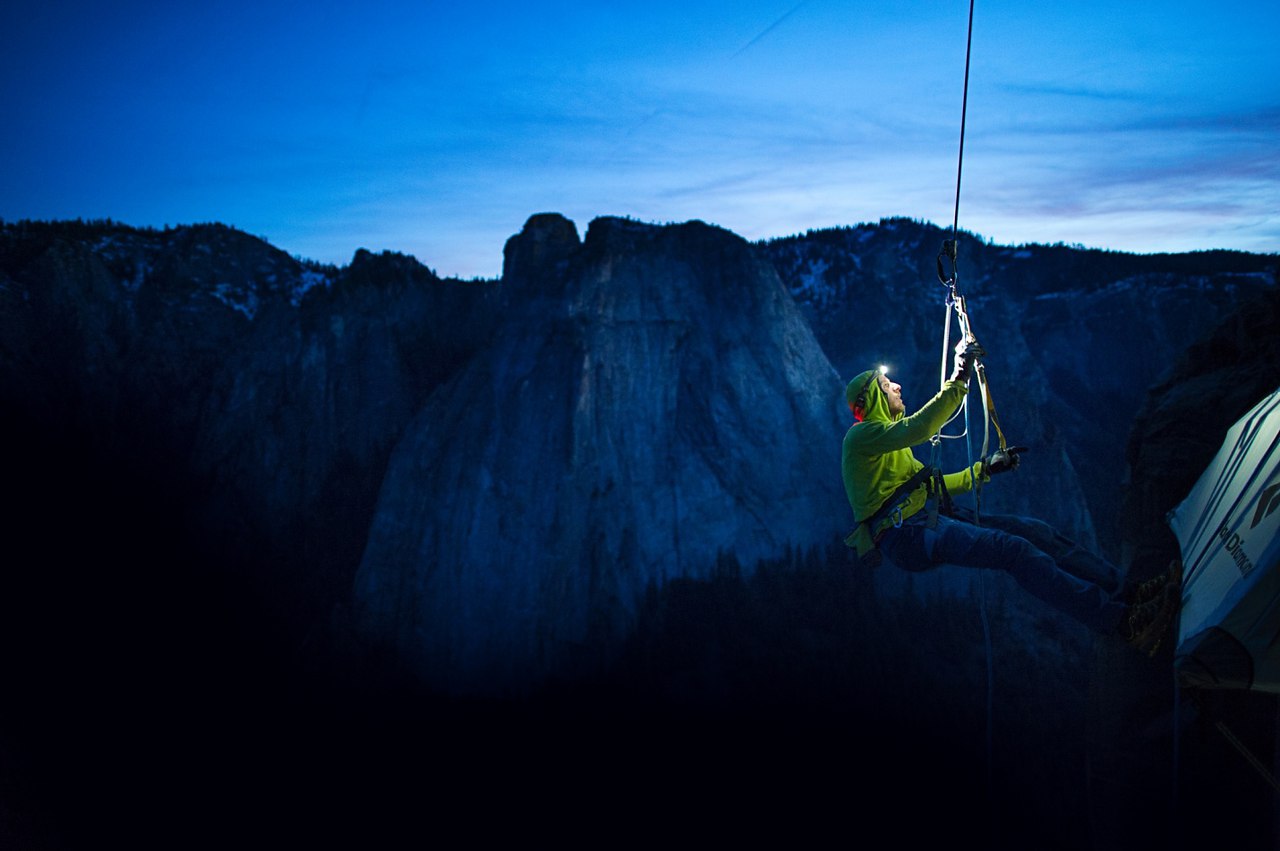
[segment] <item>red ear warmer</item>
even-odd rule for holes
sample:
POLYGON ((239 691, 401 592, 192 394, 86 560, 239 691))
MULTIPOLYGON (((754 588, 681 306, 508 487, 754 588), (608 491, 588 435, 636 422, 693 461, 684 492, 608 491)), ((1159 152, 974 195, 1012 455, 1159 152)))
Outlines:
POLYGON ((868 398, 867 394, 872 382, 876 380, 877 374, 874 370, 869 372, 868 376, 859 389, 855 398, 852 394, 852 381, 846 388, 846 402, 857 421, 862 422, 865 416, 868 398))

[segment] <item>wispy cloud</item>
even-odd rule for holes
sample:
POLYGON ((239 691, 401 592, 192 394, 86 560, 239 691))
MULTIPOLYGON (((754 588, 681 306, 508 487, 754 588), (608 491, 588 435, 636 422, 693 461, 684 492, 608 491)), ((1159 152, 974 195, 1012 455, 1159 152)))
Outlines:
MULTIPOLYGON (((13 166, 0 180, 0 217, 109 216, 140 225, 219 220, 271 237, 290 253, 345 263, 357 247, 403 249, 446 274, 493 276, 500 271, 502 243, 534 212, 557 210, 584 226, 596 215, 621 214, 658 222, 703 218, 755 239, 900 214, 949 223, 954 197, 963 42, 963 11, 930 4, 690 3, 505 5, 378 4, 363 12, 273 11, 234 0, 217 8, 174 6, 161 15, 103 20, 109 40, 51 12, 11 14, 20 37, 0 62, 12 72, 0 86, 0 108, 21 132, 0 134, 0 155, 13 166)), ((1111 4, 1104 22, 1093 7, 1019 5, 1015 14, 977 18, 960 224, 1003 241, 1067 241, 1133 250, 1278 245, 1280 70, 1265 3, 1242 3, 1219 10, 1193 34, 1182 15, 1153 15, 1141 4, 1111 4), (1052 31, 1064 35, 1050 44, 1026 37, 1052 31)))
POLYGON ((995 86, 995 90, 1005 95, 1016 97, 1026 97, 1038 100, 1045 98, 1062 98, 1067 99, 1134 103, 1143 101, 1146 96, 1137 90, 1124 91, 1112 88, 1077 86, 1071 86, 1064 84, 1040 83, 1036 84, 1026 83, 1003 83, 995 86))

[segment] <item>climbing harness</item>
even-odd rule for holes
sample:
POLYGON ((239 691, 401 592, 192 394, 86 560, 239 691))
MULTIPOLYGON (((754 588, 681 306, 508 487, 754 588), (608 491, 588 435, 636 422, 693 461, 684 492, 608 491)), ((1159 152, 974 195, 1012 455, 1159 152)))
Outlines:
MULTIPOLYGON (((878 527, 886 520, 892 520, 892 528, 900 528, 903 522, 902 509, 917 489, 923 485, 927 488, 926 506, 942 504, 943 513, 951 513, 951 501, 941 470, 935 466, 924 466, 894 491, 871 516, 857 524, 854 530, 845 539, 846 546, 856 547, 856 538, 860 530, 865 528, 871 540, 871 547, 859 557, 864 567, 876 567, 882 560, 877 544, 882 530, 877 534, 878 527)), ((928 520, 930 528, 936 525, 936 509, 928 520)))

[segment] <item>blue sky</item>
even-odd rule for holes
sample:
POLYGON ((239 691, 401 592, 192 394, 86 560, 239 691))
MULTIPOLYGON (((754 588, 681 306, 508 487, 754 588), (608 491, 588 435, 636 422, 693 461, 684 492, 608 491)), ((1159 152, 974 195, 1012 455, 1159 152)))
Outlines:
MULTIPOLYGON (((442 275, 497 277, 504 243, 535 212, 560 211, 584 229, 596 215, 623 215, 657 223, 702 219, 753 240, 901 215, 949 226, 953 217, 968 7, 962 0, 721 2, 361 3, 52 3, 0 10, 0 219, 109 218, 143 227, 221 221, 265 238, 290 254, 344 265, 357 248, 408 252, 442 275)), ((1280 64, 1273 2, 1039 2, 976 0, 959 226, 1001 243, 1058 242, 1142 252, 1229 248, 1280 251, 1280 64)))

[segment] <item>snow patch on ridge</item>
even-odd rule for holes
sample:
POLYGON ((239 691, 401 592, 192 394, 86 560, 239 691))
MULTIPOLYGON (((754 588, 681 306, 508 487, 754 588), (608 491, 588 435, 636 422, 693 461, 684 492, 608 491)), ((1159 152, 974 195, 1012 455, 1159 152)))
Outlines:
POLYGON ((257 293, 251 288, 239 288, 229 283, 222 282, 215 284, 212 295, 227 306, 241 313, 249 320, 253 320, 259 305, 259 299, 257 293))
POLYGON ((328 276, 322 273, 310 270, 304 270, 301 274, 299 281, 290 294, 290 302, 292 306, 297 307, 307 292, 316 287, 329 287, 331 282, 328 276))

